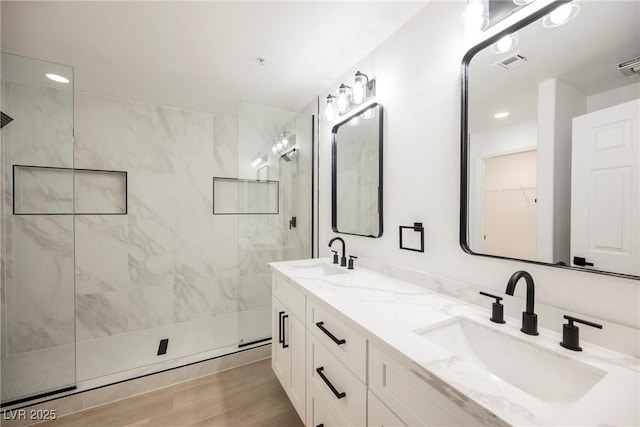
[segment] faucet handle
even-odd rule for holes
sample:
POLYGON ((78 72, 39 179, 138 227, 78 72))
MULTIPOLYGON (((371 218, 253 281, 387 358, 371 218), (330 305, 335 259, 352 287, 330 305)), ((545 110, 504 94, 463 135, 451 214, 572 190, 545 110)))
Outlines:
POLYGON ((333 250, 330 251, 333 252, 333 264, 337 264, 339 263, 338 252, 339 251, 333 250))
POLYGON ((349 270, 353 270, 354 268, 354 259, 357 259, 357 257, 352 255, 349 256, 348 264, 348 268, 349 270))
POLYGON ((490 319, 493 323, 505 324, 504 317, 504 306, 500 303, 503 299, 502 297, 480 291, 479 294, 485 296, 496 299, 492 306, 492 315, 490 319))
POLYGON ((577 351, 582 351, 582 349, 579 345, 579 328, 573 324, 574 322, 584 324, 595 328, 602 329, 603 327, 602 325, 568 315, 564 315, 564 319, 568 320, 568 323, 563 325, 563 339, 560 343, 561 346, 570 350, 577 351))

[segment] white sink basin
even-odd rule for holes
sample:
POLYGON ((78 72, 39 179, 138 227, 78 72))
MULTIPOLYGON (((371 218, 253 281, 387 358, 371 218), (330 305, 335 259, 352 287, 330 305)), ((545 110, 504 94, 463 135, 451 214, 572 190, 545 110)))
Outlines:
POLYGON ((346 267, 340 267, 336 265, 329 264, 323 263, 312 263, 314 264, 299 265, 295 267, 299 276, 310 277, 322 277, 340 274, 343 274, 347 272, 346 267))
POLYGON ((419 335, 444 349, 484 370, 496 380, 501 380, 543 401, 558 403, 569 403, 577 401, 605 376, 606 372, 536 345, 527 341, 496 330, 464 318, 457 318, 440 325, 415 331, 419 335))

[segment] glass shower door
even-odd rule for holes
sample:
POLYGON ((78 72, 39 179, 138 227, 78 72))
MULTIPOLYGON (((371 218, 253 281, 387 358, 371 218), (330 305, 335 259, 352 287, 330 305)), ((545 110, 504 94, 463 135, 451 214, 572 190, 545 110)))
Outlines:
POLYGON ((1 209, 2 253, 0 294, 2 298, 1 359, 1 398, 3 406, 74 387, 76 381, 75 360, 74 213, 75 208, 73 130, 73 67, 2 53, 2 137, 2 202, 1 209))
POLYGON ((311 258, 312 212, 312 180, 313 116, 242 102, 239 106, 239 178, 269 184, 254 186, 260 191, 238 195, 239 204, 244 204, 244 211, 253 213, 238 216, 238 254, 239 264, 238 287, 239 321, 239 340, 241 346, 271 339, 270 317, 271 311, 271 276, 268 263, 286 260, 311 258), (259 210, 251 208, 256 205, 265 206, 265 198, 260 195, 272 187, 277 184, 277 198, 267 198, 275 204, 259 210))

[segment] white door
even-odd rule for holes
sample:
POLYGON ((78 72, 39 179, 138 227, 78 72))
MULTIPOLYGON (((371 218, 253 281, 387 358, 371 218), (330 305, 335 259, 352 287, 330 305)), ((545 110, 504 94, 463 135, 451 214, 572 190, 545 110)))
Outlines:
POLYGON ((582 265, 582 257, 590 268, 640 276, 640 177, 639 173, 640 161, 639 135, 640 131, 640 99, 573 118, 572 161, 571 244, 571 265, 582 265))

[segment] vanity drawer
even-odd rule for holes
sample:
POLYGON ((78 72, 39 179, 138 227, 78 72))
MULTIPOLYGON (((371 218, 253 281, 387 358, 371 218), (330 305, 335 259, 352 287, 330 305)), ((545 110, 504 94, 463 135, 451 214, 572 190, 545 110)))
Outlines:
POLYGON ((355 374, 361 382, 366 384, 366 339, 344 323, 335 315, 322 308, 311 300, 308 305, 307 320, 307 329, 311 331, 319 341, 323 343, 329 351, 355 374))
POLYGON ((348 369, 312 334, 307 333, 307 349, 308 367, 307 371, 309 376, 308 384, 312 384, 317 390, 321 392, 328 401, 339 410, 344 417, 351 425, 362 426, 366 425, 366 400, 367 390, 365 385, 348 369))
POLYGON ((288 309, 290 311, 304 322, 305 316, 305 294, 287 279, 278 274, 273 274, 272 279, 272 295, 278 298, 288 309))
POLYGON ((481 426, 481 422, 470 415, 427 382, 428 380, 422 373, 406 367, 388 356, 375 346, 369 344, 369 388, 400 418, 408 425, 449 426, 481 426))
POLYGON ((332 405, 323 392, 319 391, 314 383, 310 383, 308 388, 307 415, 307 425, 310 427, 316 427, 320 426, 327 427, 341 427, 350 425, 340 412, 332 405))

